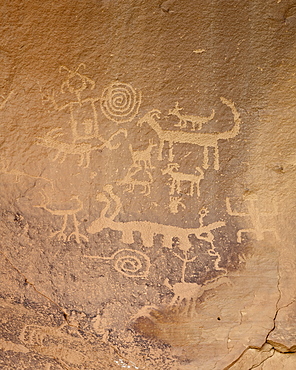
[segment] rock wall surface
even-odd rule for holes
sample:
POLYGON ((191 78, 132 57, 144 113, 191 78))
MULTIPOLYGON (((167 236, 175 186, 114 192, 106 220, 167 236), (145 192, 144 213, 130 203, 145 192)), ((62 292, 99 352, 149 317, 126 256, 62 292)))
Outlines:
POLYGON ((0 3, 0 238, 1 253, 0 308, 1 312, 0 369, 84 370, 113 369, 205 370, 296 369, 295 209, 296 153, 295 56, 296 6, 293 0, 244 1, 190 0, 87 0, 81 1, 11 0, 0 3))

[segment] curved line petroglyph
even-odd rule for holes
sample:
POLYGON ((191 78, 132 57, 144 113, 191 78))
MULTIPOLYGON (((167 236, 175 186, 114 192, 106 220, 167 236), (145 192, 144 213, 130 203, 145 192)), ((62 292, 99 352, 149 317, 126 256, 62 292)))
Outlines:
POLYGON ((154 130, 158 137, 160 142, 158 154, 158 160, 163 160, 163 150, 165 141, 169 143, 169 161, 173 162, 173 146, 177 143, 183 143, 197 145, 204 148, 203 159, 203 169, 209 169, 209 163, 208 152, 209 148, 214 148, 214 169, 219 171, 219 157, 218 140, 227 140, 233 138, 238 135, 241 123, 240 115, 235 107, 233 102, 222 97, 220 97, 221 102, 230 108, 233 114, 234 124, 232 128, 228 131, 211 133, 193 132, 166 130, 161 127, 156 118, 160 118, 161 111, 155 109, 147 113, 138 121, 137 125, 142 126, 145 122, 154 130))
POLYGON ((196 126, 198 126, 198 130, 202 130, 202 125, 210 121, 214 118, 215 114, 215 110, 212 110, 212 111, 211 115, 206 117, 193 115, 182 115, 180 112, 184 109, 180 107, 178 102, 176 102, 175 107, 171 110, 169 110, 169 115, 173 115, 177 117, 180 121, 174 126, 176 127, 180 127, 181 129, 186 128, 187 128, 187 124, 191 124, 192 125, 192 129, 190 130, 194 131, 196 130, 196 126))
POLYGON ((111 257, 89 256, 84 255, 84 257, 91 259, 110 261, 113 263, 113 267, 119 272, 125 276, 130 277, 141 277, 143 278, 148 276, 150 267, 150 260, 147 255, 142 252, 136 250, 130 249, 122 249, 114 253, 113 253, 111 257))
POLYGON ((121 123, 128 122, 132 121, 138 113, 141 102, 141 92, 136 92, 133 87, 129 84, 118 82, 112 82, 103 92, 100 101, 102 113, 109 119, 117 123, 121 123))
POLYGON ((97 197, 98 201, 106 203, 106 205, 101 212, 100 217, 93 221, 86 231, 92 234, 101 232, 103 229, 108 228, 122 232, 122 241, 127 244, 132 244, 134 241, 133 234, 134 230, 140 232, 143 243, 146 247, 151 247, 153 244, 153 240, 155 235, 159 234, 163 235, 163 245, 171 249, 174 238, 178 238, 180 243, 179 248, 183 250, 187 250, 191 248, 191 244, 188 238, 189 235, 194 234, 199 239, 208 241, 212 244, 214 238, 212 231, 225 225, 224 221, 218 221, 205 226, 203 225, 198 228, 184 228, 156 223, 147 221, 140 221, 118 222, 114 221, 114 216, 106 217, 111 207, 111 200, 103 193, 99 193, 97 197))

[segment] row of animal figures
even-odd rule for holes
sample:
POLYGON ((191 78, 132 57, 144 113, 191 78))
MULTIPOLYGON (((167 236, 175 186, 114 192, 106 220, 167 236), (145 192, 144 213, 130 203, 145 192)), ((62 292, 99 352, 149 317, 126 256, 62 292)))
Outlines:
MULTIPOLYGON (((158 160, 163 160, 164 143, 168 141, 169 149, 169 163, 174 160, 173 149, 175 144, 187 144, 199 146, 203 148, 203 158, 202 169, 209 169, 209 148, 214 148, 214 169, 219 171, 219 151, 218 144, 220 140, 228 140, 238 135, 240 129, 241 121, 240 116, 233 102, 225 98, 221 97, 220 99, 222 103, 229 107, 233 115, 234 122, 232 128, 224 132, 217 132, 209 133, 178 130, 163 129, 159 121, 161 117, 161 111, 154 109, 150 111, 137 121, 137 125, 141 127, 145 124, 148 124, 158 137, 158 160)), ((97 133, 78 139, 77 135, 71 143, 58 139, 62 134, 60 127, 50 130, 44 137, 39 137, 38 144, 50 149, 56 150, 55 160, 60 157, 62 163, 68 155, 79 155, 79 165, 82 166, 84 162, 87 168, 90 163, 90 154, 94 151, 101 151, 105 148, 112 150, 117 149, 120 144, 112 145, 112 142, 117 135, 122 133, 127 138, 127 130, 122 128, 116 131, 107 139, 97 133), (94 145, 90 143, 90 139, 97 139, 101 143, 94 145)), ((149 143, 147 150, 135 154, 132 146, 129 151, 133 152, 136 163, 143 161, 146 166, 151 168, 151 149, 157 145, 149 143), (142 157, 137 160, 137 156, 142 157)))

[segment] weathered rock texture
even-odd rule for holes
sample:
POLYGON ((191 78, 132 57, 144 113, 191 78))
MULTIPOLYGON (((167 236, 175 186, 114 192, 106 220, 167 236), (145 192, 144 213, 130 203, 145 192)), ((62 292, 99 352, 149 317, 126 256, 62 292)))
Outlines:
POLYGON ((0 369, 147 369, 198 370, 247 369, 296 369, 295 298, 295 208, 296 155, 295 56, 296 6, 293 0, 240 1, 198 0, 149 0, 86 0, 82 1, 13 0, 1 2, 0 47, 0 197, 1 269, 0 304, 1 310, 0 369))

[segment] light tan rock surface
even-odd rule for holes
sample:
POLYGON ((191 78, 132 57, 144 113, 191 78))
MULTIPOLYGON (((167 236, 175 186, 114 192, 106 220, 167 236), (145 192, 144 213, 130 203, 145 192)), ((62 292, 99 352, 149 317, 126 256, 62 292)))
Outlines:
POLYGON ((0 214, 1 258, 0 277, 0 369, 84 370, 99 369, 207 370, 296 369, 295 292, 295 220, 296 141, 295 122, 295 42, 296 12, 293 0, 243 1, 183 0, 155 1, 112 0, 58 1, 15 0, 0 3, 0 214))

